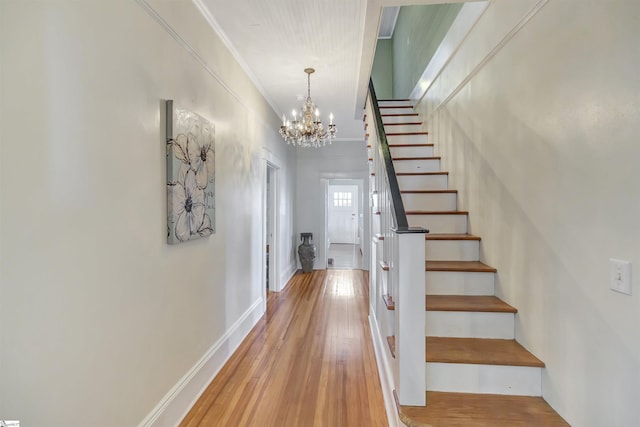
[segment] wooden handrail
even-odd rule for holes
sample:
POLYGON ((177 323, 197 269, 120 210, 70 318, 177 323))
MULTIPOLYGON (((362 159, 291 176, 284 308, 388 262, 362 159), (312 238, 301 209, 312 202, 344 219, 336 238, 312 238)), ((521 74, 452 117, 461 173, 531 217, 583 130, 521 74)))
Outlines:
POLYGON ((402 199, 400 190, 392 160, 391 154, 382 119, 372 79, 369 80, 369 94, 373 111, 379 143, 379 147, 385 167, 393 209, 392 211, 396 226, 394 230, 399 233, 428 233, 428 231, 421 227, 409 227, 407 218, 402 199))

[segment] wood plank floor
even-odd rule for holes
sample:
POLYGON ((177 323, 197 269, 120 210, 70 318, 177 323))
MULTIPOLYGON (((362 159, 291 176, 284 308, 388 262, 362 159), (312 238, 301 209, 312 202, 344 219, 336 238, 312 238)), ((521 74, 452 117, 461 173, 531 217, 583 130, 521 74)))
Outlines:
POLYGON ((388 426, 368 323, 368 273, 360 270, 317 270, 312 273, 295 275, 285 291, 269 295, 267 312, 209 386, 180 425, 181 427, 212 426, 388 426))

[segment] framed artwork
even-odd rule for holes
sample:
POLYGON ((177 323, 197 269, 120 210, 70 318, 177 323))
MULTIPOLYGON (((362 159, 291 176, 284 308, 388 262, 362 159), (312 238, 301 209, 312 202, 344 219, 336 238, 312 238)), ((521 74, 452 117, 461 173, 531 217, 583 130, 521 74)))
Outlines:
POLYGON ((172 100, 166 100, 167 186, 167 240, 170 245, 211 235, 215 232, 215 129, 212 123, 195 113, 176 106, 172 100))

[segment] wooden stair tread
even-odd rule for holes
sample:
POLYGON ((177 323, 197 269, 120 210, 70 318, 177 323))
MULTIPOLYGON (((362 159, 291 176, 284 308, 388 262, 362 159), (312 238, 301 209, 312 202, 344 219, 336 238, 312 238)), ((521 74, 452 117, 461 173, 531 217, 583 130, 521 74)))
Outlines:
POLYGON ((544 363, 514 340, 502 339, 472 338, 426 337, 426 362, 496 365, 514 366, 545 367, 544 363))
POLYGON ((386 126, 395 126, 412 125, 421 125, 424 123, 422 122, 405 122, 403 123, 387 123, 383 125, 386 126))
POLYGON ((380 111, 381 110, 387 108, 413 108, 413 106, 409 105, 405 105, 401 106, 379 106, 380 111))
POLYGON ((426 271, 445 271, 468 272, 495 272, 498 270, 479 261, 426 261, 426 271))
POLYGON ((391 295, 387 294, 386 294, 382 296, 382 297, 385 303, 387 310, 395 310, 395 305, 391 295))
MULTIPOLYGON (((392 155, 392 160, 395 161, 399 161, 418 160, 439 160, 442 158, 440 157, 393 157, 392 155)), ((373 157, 369 157, 367 161, 373 161, 373 157)))
MULTIPOLYGON (((434 144, 427 143, 413 144, 406 144, 390 143, 387 145, 391 148, 395 148, 414 147, 434 147, 434 144)), ((371 148, 371 147, 370 143, 369 145, 368 143, 367 148, 371 148)))
POLYGON ((390 352, 393 358, 397 357, 396 356, 395 351, 395 337, 391 336, 392 337, 387 337, 387 343, 389 347, 390 352))
POLYGON ((435 175, 447 175, 450 173, 446 172, 399 172, 395 174, 398 176, 416 176, 435 175))
MULTIPOLYGON (((516 309, 498 298, 494 296, 476 296, 454 295, 427 295, 425 298, 425 310, 428 311, 486 312, 503 313, 518 313, 516 309)), ((382 296, 387 310, 395 310, 395 303, 390 295, 386 294, 382 296)))
MULTIPOLYGON (((408 116, 417 117, 418 115, 418 113, 408 113, 386 114, 382 114, 381 112, 381 117, 393 117, 408 116)), ((385 124, 384 122, 383 125, 385 124)))
POLYGON ((568 427, 569 425, 544 399, 540 397, 461 393, 435 392, 430 391, 426 393, 427 406, 422 407, 399 405, 396 396, 396 404, 401 421, 410 427, 529 427, 568 427))
POLYGON ((408 215, 468 215, 468 211, 425 211, 419 210, 421 211, 415 210, 417 211, 406 211, 405 214, 408 215))
POLYGON ((401 136, 420 135, 428 135, 428 132, 424 131, 420 131, 418 132, 406 132, 392 133, 388 132, 387 131, 386 136, 401 136))
POLYGON ((478 236, 467 234, 455 234, 438 233, 434 234, 426 234, 425 237, 426 240, 476 240, 478 241, 482 239, 478 236))
POLYGON ((517 309, 511 306, 498 298, 494 296, 478 296, 456 295, 427 295, 426 300, 426 310, 431 311, 453 311, 476 312, 517 313, 517 309))
POLYGON ((453 190, 445 189, 443 190, 401 190, 400 193, 403 194, 457 194, 459 190, 453 190))

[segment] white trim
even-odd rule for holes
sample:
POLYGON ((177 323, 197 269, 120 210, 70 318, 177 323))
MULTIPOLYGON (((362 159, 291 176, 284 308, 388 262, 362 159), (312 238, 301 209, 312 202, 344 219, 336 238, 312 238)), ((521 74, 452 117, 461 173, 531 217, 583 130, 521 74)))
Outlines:
POLYGON ((465 3, 462 7, 448 31, 409 96, 410 99, 420 101, 450 61, 456 54, 462 44, 474 28, 475 24, 485 11, 488 5, 488 1, 474 3, 465 3))
POLYGON ((262 298, 256 300, 253 304, 203 356, 169 391, 137 427, 159 427, 178 426, 179 424, 207 387, 263 315, 262 306, 262 298))
MULTIPOLYGON (((221 86, 225 90, 247 110, 255 114, 258 118, 265 126, 270 128, 271 126, 255 109, 251 104, 245 103, 238 93, 231 88, 208 64, 204 58, 185 39, 181 37, 161 15, 148 2, 148 0, 133 0, 137 3, 148 13, 150 17, 156 21, 175 41, 201 65, 203 69, 215 79, 221 86)), ((240 59, 236 58, 233 50, 229 49, 232 55, 255 86, 272 108, 276 118, 280 116, 270 99, 265 95, 264 91, 256 82, 254 77, 244 67, 243 63, 240 59)), ((223 43, 228 47, 225 42, 225 38, 222 34, 217 33, 223 43)), ((198 9, 201 9, 198 4, 199 0, 192 0, 198 9)), ((212 25, 212 29, 216 32, 216 30, 212 25)), ((207 17, 203 15, 208 22, 207 17)))
POLYGON ((510 30, 496 45, 468 74, 454 89, 447 97, 438 104, 434 111, 438 110, 445 105, 463 89, 484 67, 530 20, 544 7, 549 0, 539 0, 525 15, 518 23, 515 27, 510 30))
POLYGON ((258 90, 269 104, 277 116, 280 116, 279 110, 268 95, 251 69, 239 53, 222 28, 206 6, 201 0, 191 0, 194 4, 231 54, 258 90))
POLYGON ((280 291, 284 291, 287 286, 297 271, 297 265, 291 265, 289 271, 285 272, 281 276, 280 280, 279 289, 280 291))
POLYGON ((399 417, 396 406, 395 399, 393 395, 394 386, 393 375, 384 347, 384 343, 380 333, 375 315, 375 310, 373 306, 370 306, 369 315, 369 322, 379 375, 388 422, 390 427, 398 427, 403 425, 399 417))

